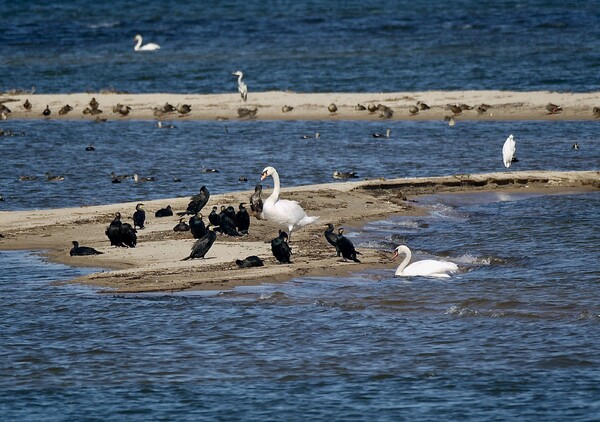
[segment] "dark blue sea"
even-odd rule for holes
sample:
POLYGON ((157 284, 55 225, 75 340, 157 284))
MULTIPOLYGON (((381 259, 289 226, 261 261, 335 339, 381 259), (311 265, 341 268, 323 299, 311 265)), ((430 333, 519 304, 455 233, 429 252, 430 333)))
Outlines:
MULTIPOLYGON (((290 281, 224 291, 165 294, 115 295, 63 282, 91 271, 49 263, 36 251, 0 252, 0 414, 2 421, 211 420, 355 420, 368 421, 457 420, 592 421, 600 415, 600 303, 600 192, 536 195, 529 192, 438 195, 418 198, 431 212, 423 217, 393 216, 347 232, 358 249, 372 247, 390 252, 400 242, 410 246, 416 258, 448 259, 458 264, 460 271, 450 279, 394 278, 394 266, 356 272, 347 277, 299 277, 290 281)), ((75 0, 68 3, 0 1, 3 20, 0 36, 0 91, 36 88, 36 92, 69 92, 111 89, 133 92, 235 93, 234 69, 246 71, 250 90, 335 91, 388 91, 438 89, 486 89, 598 91, 600 13, 593 2, 518 1, 480 2, 265 2, 91 3, 75 0), (157 53, 133 53, 135 33, 163 46, 157 53)), ((596 122, 458 122, 453 128, 442 122, 259 121, 241 122, 177 121, 175 130, 158 130, 152 121, 87 122, 86 121, 0 120, 0 128, 19 136, 0 136, 0 211, 69 207, 188 196, 205 184, 213 194, 253 188, 266 164, 277 167, 284 187, 331 182, 333 170, 356 171, 360 178, 428 176, 503 171, 501 147, 509 133, 516 137, 518 162, 510 170, 600 170, 600 124, 596 122), (110 171, 156 177, 155 182, 111 184, 110 171), (45 172, 64 175, 63 182, 46 182, 45 172), (390 139, 375 139, 370 134, 392 129, 390 139), (321 139, 299 139, 319 131, 321 139), (19 181, 21 175, 38 176, 37 180, 19 181), (217 168, 219 173, 203 173, 202 168, 217 168)))

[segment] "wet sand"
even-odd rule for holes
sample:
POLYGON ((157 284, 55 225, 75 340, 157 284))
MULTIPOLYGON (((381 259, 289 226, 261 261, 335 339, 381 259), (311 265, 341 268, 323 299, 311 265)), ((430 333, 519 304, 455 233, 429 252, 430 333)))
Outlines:
POLYGON ((225 94, 136 94, 110 92, 59 94, 38 94, 20 93, 16 95, 0 94, 0 99, 12 112, 8 118, 30 119, 43 119, 42 112, 48 104, 51 111, 50 119, 94 119, 99 118, 112 120, 141 119, 176 120, 182 119, 203 120, 225 119, 230 121, 239 119, 237 108, 257 109, 255 119, 263 120, 382 120, 379 112, 358 111, 354 108, 359 104, 366 106, 370 103, 389 107, 393 112, 390 120, 441 120, 451 115, 457 120, 592 120, 596 118, 592 111, 594 107, 600 107, 600 92, 584 93, 566 93, 539 91, 523 92, 484 90, 478 91, 443 91, 380 93, 299 93, 277 91, 269 92, 250 92, 245 104, 237 93, 225 94), (163 107, 167 103, 172 105, 191 104, 191 112, 184 116, 176 112, 155 115, 154 109, 163 107), (82 114, 92 98, 97 100, 102 113, 97 115, 82 114), (448 109, 448 104, 464 104, 473 108, 456 115, 448 109), (426 103, 430 108, 412 116, 408 107, 416 105, 418 101, 426 103), (113 107, 118 103, 132 107, 126 117, 113 112, 113 107), (551 115, 546 108, 549 102, 561 106, 562 110, 551 115), (74 109, 65 115, 59 115, 59 109, 68 103, 74 109), (22 105, 27 98, 32 104, 32 111, 26 111, 22 105), (327 107, 333 103, 337 106, 338 112, 331 114, 327 107), (485 112, 479 113, 476 109, 483 104, 487 106, 485 112), (281 108, 287 105, 294 109, 284 113, 281 108))
MULTIPOLYGON (((239 286, 286 280, 305 275, 339 276, 370 268, 394 268, 397 264, 391 260, 391 251, 360 248, 361 264, 341 261, 323 236, 324 224, 331 222, 337 227, 344 226, 347 233, 367 222, 402 215, 424 215, 428 210, 418 204, 419 196, 429 194, 475 192, 521 192, 546 194, 600 190, 600 171, 564 172, 534 171, 455 175, 442 177, 357 181, 305 186, 282 189, 281 198, 297 200, 309 215, 320 215, 319 222, 293 233, 291 244, 293 252, 292 264, 278 264, 270 251, 270 242, 277 234, 277 229, 268 222, 251 217, 250 235, 240 237, 229 237, 220 235, 205 259, 182 261, 189 253, 194 240, 189 232, 177 233, 172 230, 178 221, 178 217, 154 218, 154 211, 171 204, 175 212, 184 211, 190 198, 173 198, 145 202, 147 213, 146 229, 138 230, 138 244, 136 248, 116 248, 111 246, 104 232, 117 210, 123 214, 123 221, 130 221, 136 203, 126 203, 74 208, 0 212, 0 250, 42 250, 48 260, 72 265, 106 269, 68 282, 101 287, 111 292, 149 292, 194 289, 219 290, 239 286), (93 247, 105 253, 97 256, 70 257, 71 240, 77 240, 83 245, 93 247), (264 259, 265 267, 239 269, 234 260, 255 254, 264 259)), ((206 217, 213 206, 234 205, 248 201, 251 190, 212 196, 203 211, 206 217)), ((270 193, 269 189, 263 192, 265 199, 270 193)))

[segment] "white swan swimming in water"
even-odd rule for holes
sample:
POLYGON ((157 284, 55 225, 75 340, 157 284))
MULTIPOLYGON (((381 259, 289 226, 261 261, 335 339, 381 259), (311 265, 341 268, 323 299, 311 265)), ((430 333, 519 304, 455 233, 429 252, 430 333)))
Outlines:
POLYGON ((506 140, 502 148, 504 166, 508 169, 513 161, 516 150, 516 145, 512 133, 506 140))
POLYGON ((279 199, 280 189, 280 181, 278 173, 275 168, 268 166, 262 171, 261 180, 264 180, 267 176, 272 176, 274 183, 274 188, 272 193, 263 203, 263 210, 262 215, 264 219, 275 224, 281 228, 288 230, 289 235, 288 240, 291 238, 292 231, 316 222, 319 217, 313 216, 309 217, 298 203, 294 201, 279 199))
POLYGON ((152 51, 160 49, 160 45, 153 43, 149 43, 142 46, 142 37, 139 33, 134 37, 134 41, 137 41, 137 43, 134 47, 134 51, 152 51))
POLYGON ((449 272, 454 272, 458 270, 458 266, 454 263, 445 261, 427 260, 418 261, 408 265, 412 256, 410 249, 404 245, 400 245, 395 249, 393 258, 395 258, 404 252, 405 257, 401 264, 398 267, 395 273, 396 276, 418 276, 441 277, 450 277, 449 272))

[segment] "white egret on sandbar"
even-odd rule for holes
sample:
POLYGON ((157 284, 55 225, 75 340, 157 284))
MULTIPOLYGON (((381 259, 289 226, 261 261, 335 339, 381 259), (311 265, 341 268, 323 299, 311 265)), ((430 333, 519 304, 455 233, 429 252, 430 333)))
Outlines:
POLYGON ((509 168, 514 159, 515 154, 516 150, 516 144, 513 138, 512 133, 506 140, 502 148, 504 167, 509 168))

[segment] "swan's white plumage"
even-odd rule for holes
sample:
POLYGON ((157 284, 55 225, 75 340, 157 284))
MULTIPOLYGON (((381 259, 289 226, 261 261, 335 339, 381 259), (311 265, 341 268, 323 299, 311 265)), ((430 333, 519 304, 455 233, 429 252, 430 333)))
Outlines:
POLYGON ((318 216, 308 216, 299 204, 295 201, 279 199, 280 187, 280 181, 278 173, 275 168, 269 166, 264 169, 261 176, 261 181, 269 176, 273 176, 274 186, 273 193, 264 201, 262 214, 263 218, 283 229, 288 230, 290 238, 293 231, 313 223, 317 221, 318 216))
POLYGON ((513 138, 512 133, 506 140, 502 148, 504 167, 509 168, 511 164, 515 154, 516 150, 516 144, 513 138))
POLYGON ((134 47, 134 51, 152 51, 160 49, 160 45, 153 43, 149 43, 142 46, 142 36, 138 34, 134 37, 134 41, 137 41, 137 43, 134 47))
POLYGON ((399 245, 394 252, 394 258, 403 253, 405 254, 405 258, 398 267, 395 273, 396 276, 418 276, 441 277, 450 277, 449 272, 455 272, 458 270, 458 266, 454 263, 445 261, 427 260, 418 261, 408 265, 412 256, 410 249, 404 245, 399 245))

